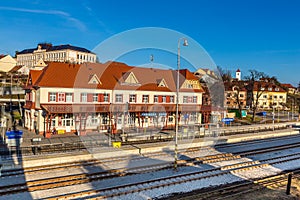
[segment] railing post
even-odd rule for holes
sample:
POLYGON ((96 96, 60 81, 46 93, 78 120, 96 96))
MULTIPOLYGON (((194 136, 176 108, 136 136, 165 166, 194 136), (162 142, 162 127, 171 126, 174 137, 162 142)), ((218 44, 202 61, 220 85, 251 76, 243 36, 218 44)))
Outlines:
POLYGON ((286 191, 286 195, 290 195, 290 191, 292 178, 292 174, 290 174, 292 173, 288 174, 288 179, 286 191))

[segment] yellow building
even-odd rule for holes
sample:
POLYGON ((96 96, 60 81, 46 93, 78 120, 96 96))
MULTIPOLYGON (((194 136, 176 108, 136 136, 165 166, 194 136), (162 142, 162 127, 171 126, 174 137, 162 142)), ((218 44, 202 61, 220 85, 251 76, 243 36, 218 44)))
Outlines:
POLYGON ((258 109, 273 109, 274 106, 274 108, 282 110, 286 108, 287 94, 287 92, 281 87, 271 82, 263 81, 265 82, 257 82, 255 85, 254 95, 254 99, 256 99, 256 95, 258 94, 259 95, 258 102, 258 109), (257 87, 258 88, 259 86, 260 90, 258 91, 257 87))

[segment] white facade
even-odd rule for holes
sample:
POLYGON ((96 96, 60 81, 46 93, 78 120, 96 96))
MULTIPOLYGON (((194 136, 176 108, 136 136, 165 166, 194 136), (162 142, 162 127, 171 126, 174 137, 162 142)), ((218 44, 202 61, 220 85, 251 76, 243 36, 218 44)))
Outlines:
MULTIPOLYGON (((136 105, 141 106, 146 106, 150 109, 160 109, 157 121, 153 119, 152 112, 150 114, 140 113, 144 116, 142 127, 162 127, 166 125, 175 125, 175 113, 167 116, 167 112, 163 106, 169 105, 174 107, 176 102, 176 93, 172 92, 142 91, 117 90, 89 89, 57 88, 41 88, 37 91, 33 91, 26 94, 26 99, 35 102, 36 108, 41 108, 38 110, 25 110, 25 127, 31 130, 36 130, 41 133, 46 128, 44 124, 44 119, 42 115, 42 109, 39 105, 67 105, 77 107, 74 105, 90 105, 95 107, 92 113, 86 116, 85 129, 92 130, 99 129, 99 125, 106 126, 110 125, 110 119, 104 119, 107 117, 107 113, 96 113, 96 105, 125 105, 129 103, 131 107, 136 105), (83 99, 82 94, 92 94, 96 96, 100 94, 108 94, 109 98, 108 101, 99 102, 97 98, 91 102, 87 99, 83 99), (161 102, 155 100, 155 96, 162 97, 161 102), (122 102, 117 99, 117 95, 122 95, 122 102), (67 100, 66 95, 71 94, 72 98, 67 100), (130 97, 131 95, 135 95, 135 102, 130 97), (172 97, 172 99, 168 98, 168 101, 163 99, 163 97, 172 97), (148 96, 148 102, 145 102, 145 95, 148 96), (56 99, 63 94, 64 94, 62 99, 56 99), (51 96, 49 96, 53 94, 53 100, 51 96)), ((75 123, 77 119, 74 113, 57 114, 52 118, 50 124, 52 128, 55 127, 56 131, 69 132, 72 130, 78 130, 81 128, 75 123)), ((115 129, 120 129, 124 126, 125 128, 142 126, 138 123, 137 115, 133 119, 129 117, 128 113, 124 113, 125 111, 122 106, 119 113, 112 116, 112 123, 116 125, 115 129)), ((184 92, 179 92, 179 105, 185 105, 194 106, 202 104, 202 93, 184 92)), ((187 119, 183 108, 182 116, 181 114, 179 124, 201 124, 201 115, 199 112, 190 114, 187 119)))
MULTIPOLYGON (((174 80, 174 70, 166 70, 132 67, 118 63, 112 63, 102 72, 104 65, 100 63, 92 64, 88 68, 84 65, 70 65, 66 63, 55 63, 48 63, 48 66, 42 70, 32 70, 29 74, 29 78, 26 85, 25 124, 27 128, 40 134, 44 132, 49 132, 54 129, 58 131, 58 133, 92 131, 108 131, 108 129, 115 131, 125 129, 154 127, 152 128, 175 127, 176 103, 176 86, 174 80), (74 87, 74 83, 78 78, 78 72, 80 72, 80 88, 74 87), (63 73, 68 73, 68 76, 64 76, 63 73), (85 74, 81 70, 87 70, 85 74), (148 73, 152 73, 151 77, 148 73)), ((190 71, 186 70, 182 72, 183 76, 180 83, 179 98, 179 125, 191 125, 200 124, 202 116, 200 112, 201 108, 203 90, 197 78, 190 71)))
POLYGON ((239 82, 241 79, 241 71, 238 69, 236 72, 236 78, 239 82))
POLYGON ((17 65, 17 61, 9 55, 7 55, 1 58, 0 59, 0 71, 4 72, 8 72, 14 67, 17 65))
POLYGON ((68 45, 63 45, 62 47, 58 46, 54 46, 52 51, 51 47, 50 50, 44 49, 42 45, 38 45, 37 49, 35 50, 24 50, 19 53, 17 53, 17 64, 19 65, 23 65, 28 67, 31 68, 35 66, 39 66, 40 59, 41 60, 46 61, 65 62, 76 63, 80 64, 84 62, 90 62, 92 63, 96 62, 97 56, 93 53, 85 49, 85 51, 79 51, 82 49, 75 50, 78 48, 68 45), (56 47, 61 47, 59 48, 54 48, 56 47), (59 50, 54 50, 57 49, 59 50))

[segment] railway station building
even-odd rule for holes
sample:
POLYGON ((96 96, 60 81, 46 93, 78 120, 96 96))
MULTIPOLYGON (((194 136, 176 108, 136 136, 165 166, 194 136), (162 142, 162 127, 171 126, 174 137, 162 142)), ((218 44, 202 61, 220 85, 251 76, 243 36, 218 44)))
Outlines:
MULTIPOLYGON (((76 64, 56 62, 49 62, 46 67, 41 70, 31 70, 25 87, 25 104, 24 109, 25 127, 39 134, 52 133, 61 134, 65 133, 76 132, 81 135, 91 131, 110 131, 114 132, 138 128, 153 128, 174 127, 176 119, 176 97, 177 71, 152 68, 146 68, 129 66, 123 63, 116 62, 98 63, 88 63, 76 64)), ((204 91, 201 86, 199 79, 187 69, 181 69, 179 75, 178 105, 179 117, 179 125, 193 125, 202 123, 201 107, 202 103, 202 95, 204 91)))

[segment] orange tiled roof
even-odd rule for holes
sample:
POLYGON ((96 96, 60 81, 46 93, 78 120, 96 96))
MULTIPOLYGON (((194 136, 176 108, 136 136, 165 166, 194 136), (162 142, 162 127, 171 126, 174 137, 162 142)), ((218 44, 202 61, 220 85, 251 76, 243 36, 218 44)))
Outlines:
POLYGON ((297 89, 295 87, 290 84, 281 84, 282 86, 288 88, 292 88, 297 89))
POLYGON ((257 91, 259 87, 264 88, 264 91, 275 92, 286 92, 283 88, 273 83, 261 81, 256 81, 254 84, 254 91, 257 91))
MULTIPOLYGON (((167 70, 151 68, 133 67, 120 62, 94 63, 73 64, 54 62, 49 62, 47 67, 45 67, 38 79, 34 84, 41 87, 75 88, 84 88, 107 89, 134 90, 168 91, 176 91, 176 86, 177 70, 167 70), (137 84, 129 84, 124 82, 130 73, 132 71, 138 82, 137 84), (99 78, 100 82, 99 84, 88 84, 91 75, 95 75, 99 78), (156 79, 163 79, 166 81, 167 87, 159 87, 156 79)), ((190 79, 197 80, 193 73, 187 70, 180 70, 180 85, 183 83, 184 79, 190 79)), ((193 89, 189 89, 188 91, 203 92, 203 88, 197 90, 193 89)))
POLYGON ((32 80, 32 85, 35 85, 43 71, 39 70, 30 70, 30 76, 32 80))
POLYGON ((36 83, 43 72, 42 70, 30 70, 29 73, 27 81, 24 87, 24 89, 29 89, 36 85, 36 83))

